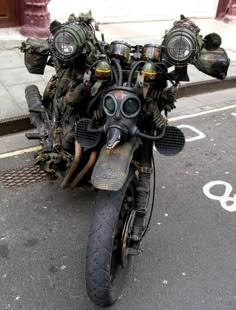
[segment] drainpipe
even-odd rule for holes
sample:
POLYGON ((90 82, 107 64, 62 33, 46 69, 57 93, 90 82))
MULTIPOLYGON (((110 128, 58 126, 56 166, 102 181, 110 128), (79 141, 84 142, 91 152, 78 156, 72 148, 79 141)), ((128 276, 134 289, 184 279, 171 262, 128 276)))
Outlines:
POLYGON ((48 37, 49 33, 50 15, 47 6, 50 0, 24 0, 24 21, 23 25, 20 30, 20 33, 25 36, 30 37, 48 37))

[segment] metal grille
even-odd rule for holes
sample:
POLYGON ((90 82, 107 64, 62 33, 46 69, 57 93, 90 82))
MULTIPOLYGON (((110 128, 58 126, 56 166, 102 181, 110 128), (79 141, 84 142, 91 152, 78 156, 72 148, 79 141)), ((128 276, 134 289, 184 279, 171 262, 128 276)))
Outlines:
POLYGON ((7 171, 0 174, 0 182, 4 187, 9 188, 13 188, 30 184, 36 183, 47 179, 47 175, 44 171, 40 170, 39 166, 29 166, 23 168, 12 170, 7 171))
POLYGON ((75 131, 75 137, 78 143, 83 147, 87 148, 91 148, 95 147, 99 143, 101 136, 101 134, 99 133, 91 133, 87 131, 87 128, 90 122, 90 120, 88 119, 82 119, 77 123, 75 131))
POLYGON ((160 154, 167 156, 173 156, 181 152, 185 144, 185 138, 183 133, 179 128, 172 126, 168 126, 167 125, 166 130, 164 137, 156 141, 155 144, 156 148, 160 154))

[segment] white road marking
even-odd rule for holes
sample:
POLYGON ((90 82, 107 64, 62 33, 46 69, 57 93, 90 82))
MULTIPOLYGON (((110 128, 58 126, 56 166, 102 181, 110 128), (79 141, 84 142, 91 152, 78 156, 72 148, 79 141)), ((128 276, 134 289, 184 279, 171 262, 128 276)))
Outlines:
POLYGON ((177 126, 179 128, 187 128, 193 131, 193 132, 198 133, 196 134, 198 135, 191 138, 186 138, 185 141, 188 142, 192 142, 196 140, 202 139, 206 137, 205 134, 204 135, 201 131, 194 127, 189 125, 183 125, 185 124, 177 126))
POLYGON ((213 109, 206 111, 201 112, 192 114, 179 116, 171 118, 169 118, 169 122, 177 121, 179 120, 192 118, 208 114, 212 114, 211 113, 223 111, 231 109, 236 108, 236 104, 227 106, 221 108, 213 109))
POLYGON ((232 116, 236 116, 236 113, 231 113, 232 116))
POLYGON ((231 196, 233 189, 232 185, 228 183, 223 181, 217 180, 218 181, 213 181, 208 183, 203 187, 203 191, 206 196, 210 199, 214 200, 218 200, 223 208, 228 211, 231 212, 235 212, 236 210, 236 194, 233 194, 233 196, 231 196), (212 194, 210 190, 217 185, 221 185, 225 187, 225 191, 223 195, 219 196, 212 194), (229 202, 230 204, 230 205, 228 204, 229 202))

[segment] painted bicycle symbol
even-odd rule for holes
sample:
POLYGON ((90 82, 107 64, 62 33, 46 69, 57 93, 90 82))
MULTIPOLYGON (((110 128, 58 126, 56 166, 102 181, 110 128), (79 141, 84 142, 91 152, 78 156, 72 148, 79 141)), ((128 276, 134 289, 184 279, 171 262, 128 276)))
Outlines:
POLYGON ((223 181, 217 180, 219 181, 213 181, 208 183, 203 187, 203 191, 206 196, 210 199, 214 200, 218 200, 223 208, 228 211, 231 212, 235 212, 236 210, 236 194, 231 195, 233 188, 229 183, 223 181), (226 187, 225 188, 224 194, 219 196, 211 193, 211 189, 216 186, 220 186, 219 185, 226 187))

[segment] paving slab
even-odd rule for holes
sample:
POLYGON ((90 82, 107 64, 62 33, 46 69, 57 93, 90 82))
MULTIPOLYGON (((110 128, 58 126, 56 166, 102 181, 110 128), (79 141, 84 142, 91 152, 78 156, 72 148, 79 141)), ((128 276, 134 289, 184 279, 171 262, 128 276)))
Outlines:
POLYGON ((23 111, 20 106, 16 103, 14 99, 10 94, 7 94, 3 96, 0 96, 0 120, 13 117, 16 117, 23 114, 23 111))
POLYGON ((0 82, 6 86, 17 85, 21 84, 34 82, 43 80, 43 77, 39 75, 31 74, 30 75, 25 67, 20 67, 22 68, 12 68, 5 70, 6 69, 1 69, 0 72, 0 82))
POLYGON ((9 95, 9 93, 4 85, 0 82, 0 96, 5 96, 9 95))
POLYGON ((23 56, 20 55, 17 51, 18 50, 5 50, 0 52, 0 68, 1 70, 11 68, 24 67, 23 56))
POLYGON ((12 94, 12 96, 17 103, 20 104, 23 102, 26 104, 25 97, 25 88, 33 83, 34 85, 38 86, 39 89, 42 94, 44 90, 46 85, 46 81, 45 80, 41 80, 43 81, 28 83, 20 84, 16 85, 6 86, 7 89, 10 94, 12 94))

